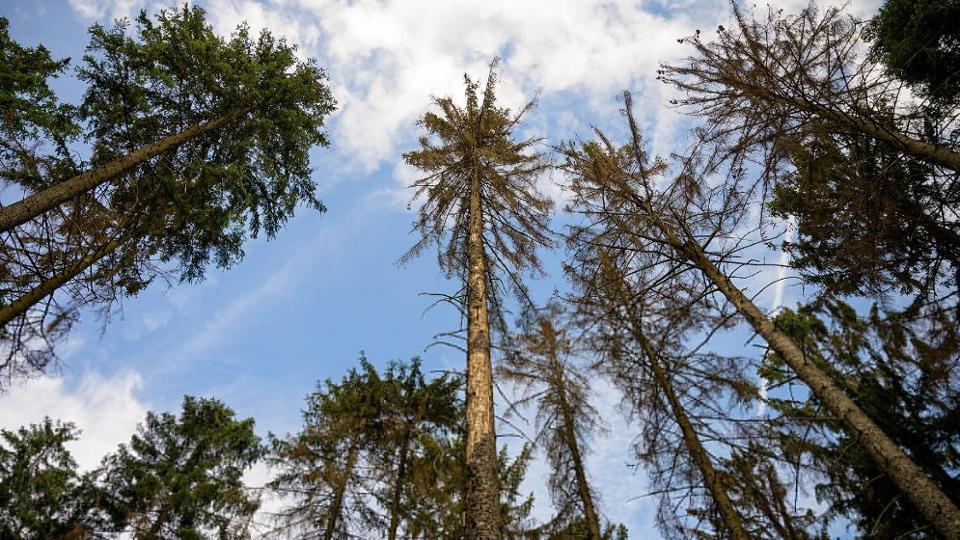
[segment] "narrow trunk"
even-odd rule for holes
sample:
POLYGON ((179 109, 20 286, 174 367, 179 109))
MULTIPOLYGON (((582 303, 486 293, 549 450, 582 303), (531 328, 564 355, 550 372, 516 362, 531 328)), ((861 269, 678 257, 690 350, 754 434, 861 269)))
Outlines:
POLYGON ((396 540, 400 519, 400 509, 402 489, 403 483, 406 478, 406 469, 409 450, 410 438, 408 435, 404 439, 399 451, 398 464, 398 469, 393 489, 390 513, 390 521, 388 533, 388 540, 396 540))
MULTIPOLYGON (((573 415, 563 397, 561 403, 564 438, 572 457, 576 477, 578 493, 581 499, 589 533, 591 540, 602 540, 599 520, 586 474, 582 457, 575 433, 573 415)), ((562 380, 561 382, 561 393, 563 396, 562 380)))
POLYGON ((697 468, 700 472, 725 525, 734 540, 749 540, 750 537, 745 530, 741 519, 730 499, 725 488, 697 434, 682 404, 675 393, 671 377, 665 371, 659 361, 659 356, 640 328, 637 321, 632 321, 634 337, 640 344, 649 361, 656 383, 665 394, 675 421, 681 430, 685 445, 697 468))
POLYGON ((343 470, 339 471, 338 484, 334 487, 333 500, 330 506, 324 527, 323 540, 332 540, 336 531, 341 514, 348 484, 354 469, 359 451, 359 445, 358 441, 354 440, 349 448, 345 464, 343 470))
POLYGON ((500 538, 500 516, 499 485, 494 418, 493 387, 486 282, 487 271, 483 241, 483 221, 479 174, 475 171, 471 181, 468 244, 469 269, 467 287, 467 321, 468 325, 467 350, 466 425, 466 460, 468 479, 467 526, 469 537, 473 540, 495 540, 500 538))
POLYGON ((179 132, 144 146, 97 168, 53 185, 6 207, 0 207, 0 232, 8 231, 68 201, 129 170, 142 162, 194 138, 221 127, 246 113, 250 108, 241 108, 207 122, 189 127, 179 132))
POLYGON ((118 248, 130 235, 125 235, 124 237, 112 240, 108 242, 98 249, 89 254, 58 274, 44 281, 20 298, 7 305, 0 306, 0 327, 4 326, 17 317, 21 315, 44 298, 52 294, 61 287, 90 267, 98 261, 118 248))

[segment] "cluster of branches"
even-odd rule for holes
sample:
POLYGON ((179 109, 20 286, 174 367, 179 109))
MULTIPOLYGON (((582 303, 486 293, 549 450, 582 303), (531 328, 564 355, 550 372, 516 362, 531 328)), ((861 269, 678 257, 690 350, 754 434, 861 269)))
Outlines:
POLYGON ((597 129, 593 140, 574 140, 557 147, 570 198, 567 210, 582 219, 565 234, 569 255, 565 268, 574 293, 537 311, 522 284, 513 288, 526 308, 515 337, 487 317, 502 317, 501 282, 518 283, 521 271, 540 269, 533 250, 553 244, 546 217, 551 208, 534 186, 547 164, 529 140, 515 142, 511 132, 529 106, 516 115, 495 106, 493 69, 481 100, 477 84, 468 78, 465 109, 446 98, 435 101, 441 113, 424 115, 421 149, 404 157, 428 175, 413 185, 420 212, 415 227, 424 237, 409 254, 418 255, 431 240, 440 246, 440 265, 465 286, 452 298, 467 317, 467 434, 483 451, 467 482, 473 538, 498 538, 493 453, 491 329, 499 330, 504 353, 496 377, 518 383, 522 396, 511 412, 532 403, 537 413, 537 440, 551 465, 551 494, 558 509, 576 508, 587 537, 600 538, 599 517, 583 458, 600 423, 590 403, 588 377, 605 377, 623 392, 626 411, 643 426, 634 449, 660 499, 659 521, 664 534, 677 537, 822 538, 834 518, 844 518, 864 535, 897 536, 907 533, 960 539, 960 502, 956 490, 957 332, 958 244, 956 186, 960 163, 956 134, 956 77, 945 68, 957 60, 957 30, 936 18, 956 11, 946 2, 913 3, 890 0, 875 19, 864 24, 835 9, 753 14, 732 6, 733 28, 719 27, 712 41, 700 32, 684 40, 694 51, 684 62, 663 66, 658 77, 680 95, 671 103, 701 120, 689 148, 666 159, 649 157, 627 93, 623 98, 628 140, 618 144, 597 129), (775 283, 761 280, 771 269, 784 276, 785 268, 756 261, 755 254, 782 236, 784 223, 795 228, 778 246, 792 256, 793 278, 806 286, 808 304, 769 314, 756 305, 755 297, 775 283), (731 343, 743 339, 742 323, 761 341, 763 354, 731 354, 731 343), (828 510, 815 512, 814 495, 828 510), (867 316, 850 306, 869 306, 867 316), (904 53, 918 43, 923 52, 904 53))
POLYGON ((307 151, 327 142, 322 123, 335 107, 322 70, 312 61, 297 61, 294 47, 264 31, 257 37, 242 25, 227 39, 213 32, 201 8, 185 6, 149 17, 143 12, 132 22, 120 19, 113 27, 91 26, 89 47, 74 75, 87 87, 78 106, 60 102, 47 83, 66 73, 69 60, 53 60, 45 47, 24 48, 9 37, 7 19, 0 19, 0 117, 0 187, 5 204, 0 211, 0 386, 15 377, 40 373, 55 357, 55 346, 88 305, 108 315, 121 299, 135 295, 156 279, 192 281, 202 280, 206 266, 229 267, 243 256, 243 241, 262 232, 272 237, 300 204, 323 210, 315 195, 307 151))

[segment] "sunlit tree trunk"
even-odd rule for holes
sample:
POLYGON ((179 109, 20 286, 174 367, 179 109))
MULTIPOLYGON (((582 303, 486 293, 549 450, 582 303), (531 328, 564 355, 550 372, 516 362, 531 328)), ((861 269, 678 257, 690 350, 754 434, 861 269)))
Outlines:
POLYGON ((467 522, 468 534, 474 540, 488 540, 500 538, 500 517, 499 484, 494 413, 490 331, 487 298, 487 264, 483 241, 484 222, 482 211, 480 174, 475 170, 471 177, 468 246, 469 266, 467 284, 467 378, 466 401, 466 461, 468 478, 467 522))
POLYGON ((390 520, 388 534, 388 540, 396 540, 399 527, 403 486, 407 479, 407 462, 409 457, 411 438, 409 433, 405 435, 399 450, 398 463, 398 468, 393 488, 392 498, 390 512, 390 520))

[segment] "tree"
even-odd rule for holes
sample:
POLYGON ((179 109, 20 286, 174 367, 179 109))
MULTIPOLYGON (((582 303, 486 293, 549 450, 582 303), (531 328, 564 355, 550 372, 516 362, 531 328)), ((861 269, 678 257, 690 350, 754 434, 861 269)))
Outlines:
POLYGON ((409 261, 435 243, 438 247, 438 263, 450 278, 455 276, 464 285, 452 299, 466 312, 467 328, 466 411, 466 460, 468 472, 468 528, 473 539, 499 539, 497 457, 490 344, 491 323, 500 321, 500 299, 507 286, 523 295, 525 290, 520 274, 523 270, 542 271, 535 249, 551 243, 547 226, 552 202, 537 191, 535 183, 548 166, 547 160, 532 150, 538 139, 514 141, 513 134, 533 102, 514 113, 497 105, 495 95, 496 77, 492 65, 482 96, 478 95, 479 84, 466 76, 465 106, 456 105, 451 97, 433 99, 440 113, 427 112, 419 122, 428 134, 420 139, 420 150, 404 153, 405 162, 428 174, 411 185, 415 192, 411 200, 422 203, 413 227, 423 236, 400 261, 409 261))
POLYGON ((104 458, 102 466, 92 475, 103 495, 102 509, 110 515, 115 529, 139 539, 178 538, 242 538, 247 536, 246 527, 259 505, 259 500, 247 492, 242 480, 243 473, 261 458, 263 450, 254 429, 254 419, 237 420, 232 410, 218 400, 185 396, 179 417, 170 413, 149 413, 128 444, 121 445, 117 452, 104 458))
POLYGON ((883 63, 892 75, 912 85, 934 100, 936 105, 946 105, 955 104, 960 92, 960 32, 953 23, 960 15, 960 6, 948 0, 927 0, 921 1, 887 0, 867 26, 867 36, 871 43, 871 54, 883 63))
POLYGON ((743 195, 724 186, 720 194, 706 189, 703 175, 713 173, 714 168, 697 171, 695 157, 685 161, 677 179, 661 191, 655 189, 650 172, 656 172, 648 163, 631 109, 630 98, 626 94, 626 115, 633 140, 619 150, 602 137, 603 143, 583 144, 579 152, 568 153, 579 166, 580 175, 574 180, 584 195, 598 201, 608 200, 610 220, 629 241, 624 249, 657 253, 667 258, 665 262, 695 272, 712 285, 707 293, 721 295, 751 326, 784 361, 829 411, 842 421, 846 430, 862 444, 877 466, 884 470, 923 516, 946 538, 960 538, 960 510, 875 421, 868 416, 816 361, 816 355, 806 353, 745 295, 718 266, 731 259, 721 248, 717 256, 709 253, 702 242, 711 242, 724 231, 734 230, 743 214, 743 195), (630 222, 624 222, 620 216, 630 216, 630 222))
POLYGON ((45 307, 59 290, 69 305, 110 304, 119 297, 133 295, 157 277, 176 273, 182 282, 202 279, 207 264, 228 267, 241 258, 244 239, 263 233, 272 238, 300 204, 323 210, 316 196, 307 152, 314 146, 328 144, 322 123, 335 106, 322 71, 313 61, 297 61, 293 47, 265 32, 253 37, 243 25, 228 40, 213 33, 200 7, 160 12, 152 19, 142 12, 136 21, 136 37, 128 35, 129 23, 119 22, 111 30, 95 24, 91 29, 91 43, 78 74, 88 87, 76 116, 84 123, 92 157, 76 175, 35 175, 39 180, 20 183, 29 196, 0 210, 0 229, 11 235, 3 247, 10 256, 0 293, 0 325, 14 350, 23 342, 15 322, 30 317, 42 319, 33 326, 44 327, 45 307), (176 272, 157 265, 176 262, 176 272))
POLYGON ((267 485, 289 502, 277 515, 280 529, 296 533, 299 537, 331 539, 348 537, 375 529, 377 525, 376 510, 366 496, 371 479, 362 475, 360 469, 366 456, 370 453, 383 426, 384 404, 380 374, 361 356, 361 370, 351 369, 338 384, 328 380, 306 398, 307 406, 303 413, 304 425, 300 432, 282 439, 272 436, 268 462, 279 472, 267 485))
POLYGON ((570 358, 574 352, 573 340, 563 325, 563 306, 555 301, 542 310, 528 310, 521 319, 519 333, 514 339, 516 349, 507 354, 497 368, 497 378, 517 384, 523 396, 511 406, 518 407, 531 402, 536 406, 537 432, 535 439, 544 451, 550 465, 550 490, 557 516, 555 526, 567 527, 576 518, 582 520, 587 533, 584 537, 596 540, 602 539, 600 520, 595 502, 595 495, 588 479, 584 460, 590 438, 597 428, 599 420, 597 411, 589 402, 590 396, 588 378, 570 358))
POLYGON ((409 524, 420 502, 415 480, 415 466, 427 464, 416 459, 424 454, 424 440, 433 441, 447 437, 459 430, 463 412, 462 400, 458 397, 462 384, 461 378, 444 374, 427 382, 420 368, 420 360, 416 357, 408 364, 391 362, 385 374, 380 392, 384 405, 378 424, 383 430, 375 435, 378 439, 373 463, 386 487, 378 497, 388 513, 387 539, 395 540, 401 531, 409 529, 409 524))
MULTIPOLYGON (((660 79, 683 94, 674 104, 705 121, 699 130, 701 143, 718 146, 715 161, 727 160, 728 176, 741 178, 758 171, 764 194, 776 188, 779 214, 796 218, 800 225, 799 260, 817 282, 833 287, 827 294, 872 294, 892 288, 898 292, 921 291, 923 301, 938 301, 940 286, 955 287, 955 275, 940 274, 946 260, 956 274, 956 243, 959 238, 952 215, 958 202, 953 194, 960 162, 952 110, 929 106, 903 92, 905 82, 858 54, 864 45, 862 24, 835 8, 819 12, 812 6, 794 15, 771 9, 765 17, 755 18, 734 6, 735 28, 720 28, 712 41, 698 35, 683 40, 694 48, 693 56, 678 64, 661 66, 660 79), (831 209, 843 222, 823 223, 820 209, 831 209)), ((916 6, 918 17, 934 4, 925 2, 916 6)), ((898 18, 898 23, 911 24, 908 18, 898 18)))
POLYGON ((42 424, 33 424, 14 431, 0 430, 0 524, 0 537, 12 539, 85 538, 88 508, 84 504, 84 485, 77 471, 77 466, 65 444, 77 439, 77 431, 73 423, 62 424, 45 418, 42 424))
MULTIPOLYGON (((706 528, 704 521, 713 521, 717 533, 740 539, 751 538, 728 494, 732 485, 717 469, 703 438, 721 445, 730 434, 713 427, 697 413, 714 420, 713 425, 728 412, 716 404, 721 395, 741 404, 756 396, 755 387, 745 378, 742 359, 684 352, 682 344, 687 334, 698 332, 710 336, 722 328, 726 314, 716 318, 721 322, 710 329, 709 306, 699 305, 705 296, 701 283, 688 279, 671 264, 660 264, 654 251, 629 249, 624 233, 611 223, 623 211, 612 197, 592 198, 589 188, 575 180, 572 208, 588 217, 585 224, 574 226, 568 238, 574 257, 565 267, 577 293, 572 299, 579 324, 585 329, 587 346, 597 355, 597 367, 610 375, 623 393, 631 414, 644 419, 643 434, 636 446, 637 455, 648 467, 657 493, 661 495, 657 519, 664 534, 691 535, 706 528), (694 506, 699 498, 711 511, 679 510, 686 505, 694 506), (654 327, 650 320, 661 321, 654 327)), ((596 144, 588 143, 581 148, 566 145, 567 169, 575 178, 612 164, 582 161, 581 151, 601 152, 596 144)))
MULTIPOLYGON (((914 319, 902 313, 885 313, 875 306, 865 317, 841 301, 822 301, 781 312, 775 323, 803 347, 821 350, 823 367, 892 438, 909 452, 910 456, 950 499, 960 505, 960 483, 950 471, 956 470, 960 457, 956 450, 959 437, 957 418, 960 413, 955 363, 959 345, 955 313, 943 315, 932 333, 928 321, 914 319)), ((783 414, 785 424, 778 442, 790 459, 809 462, 810 475, 814 477, 818 497, 829 505, 831 513, 847 516, 864 536, 886 537, 909 536, 930 528, 888 475, 871 460, 863 445, 844 431, 835 417, 824 413, 822 404, 814 397, 796 393, 794 397, 771 400, 771 407, 783 414)), ((772 384, 792 385, 791 374, 785 370, 781 356, 774 354, 765 359, 764 371, 772 384)))

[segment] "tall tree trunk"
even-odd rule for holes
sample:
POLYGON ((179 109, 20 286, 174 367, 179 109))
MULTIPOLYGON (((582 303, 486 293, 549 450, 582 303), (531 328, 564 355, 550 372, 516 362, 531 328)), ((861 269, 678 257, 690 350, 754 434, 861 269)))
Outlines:
POLYGON ((728 496, 727 491, 714 467, 674 389, 672 379, 660 363, 659 356, 639 326, 639 321, 633 320, 631 324, 634 337, 640 344, 649 361, 656 383, 664 392, 675 421, 681 430, 685 445, 702 477, 710 494, 720 513, 723 522, 734 540, 749 540, 750 536, 746 532, 740 517, 728 496))
POLYGON ((500 538, 500 508, 494 411, 490 331, 487 298, 487 265, 483 239, 484 220, 482 213, 481 188, 479 172, 474 171, 471 179, 468 242, 467 317, 468 330, 467 343, 466 433, 466 460, 468 480, 467 525, 469 537, 474 540, 495 540, 500 538))
POLYGON ((591 540, 602 540, 600 524, 590 487, 585 471, 585 467, 577 440, 574 425, 574 418, 566 400, 561 377, 560 382, 561 403, 564 438, 572 457, 577 484, 578 493, 582 503, 589 534, 591 540))
MULTIPOLYGON (((773 350, 780 354, 786 363, 808 387, 812 393, 850 432, 862 444, 881 471, 885 472, 916 508, 945 539, 960 540, 960 509, 923 472, 813 360, 806 357, 802 350, 785 334, 776 328, 772 321, 723 274, 706 255, 701 245, 687 234, 683 239, 654 209, 650 198, 653 188, 648 184, 643 188, 649 193, 645 196, 639 195, 628 186, 624 186, 649 220, 664 236, 667 244, 680 256, 699 268, 773 350)), ((630 109, 629 95, 626 95, 628 120, 633 139, 635 158, 643 164, 644 158, 640 148, 639 131, 630 109)))
POLYGON ((7 305, 0 306, 0 327, 4 326, 11 321, 24 313, 43 299, 54 292, 97 262, 108 255, 122 245, 131 236, 126 233, 123 237, 112 240, 82 258, 66 269, 46 280, 20 298, 7 305))
POLYGON ((388 533, 388 540, 396 540, 400 521, 400 510, 402 490, 403 484, 406 479, 406 471, 410 441, 409 433, 404 439, 399 450, 398 465, 398 469, 394 484, 390 512, 390 521, 388 533))
POLYGON ((359 443, 355 438, 349 447, 344 467, 339 473, 338 482, 334 489, 333 498, 324 525, 323 540, 332 540, 337 529, 343 508, 343 504, 347 488, 354 469, 359 452, 359 443))
POLYGON ((99 167, 48 187, 6 207, 0 207, 0 232, 8 231, 64 203, 131 169, 140 163, 196 137, 221 127, 249 111, 250 107, 243 107, 204 123, 195 125, 146 145, 99 167))
POLYGON ((836 383, 785 334, 776 328, 772 321, 710 261, 699 244, 692 240, 682 241, 671 227, 654 213, 648 201, 644 201, 645 210, 676 252, 699 268, 704 274, 731 303, 773 350, 777 352, 824 406, 846 427, 865 448, 881 471, 885 472, 918 510, 945 539, 960 540, 960 510, 869 417, 836 383))

